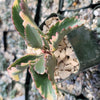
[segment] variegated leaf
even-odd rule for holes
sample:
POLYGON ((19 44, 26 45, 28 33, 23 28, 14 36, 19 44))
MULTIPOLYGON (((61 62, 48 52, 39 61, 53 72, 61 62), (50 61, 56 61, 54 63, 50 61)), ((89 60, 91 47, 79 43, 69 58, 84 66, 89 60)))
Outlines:
POLYGON ((47 72, 49 80, 53 81, 51 82, 54 83, 54 74, 55 68, 57 64, 57 63, 56 59, 54 55, 47 55, 46 60, 46 64, 47 72))
POLYGON ((34 70, 39 74, 44 74, 46 70, 45 62, 46 64, 45 59, 45 55, 42 55, 37 61, 34 66, 34 70))
POLYGON ((25 29, 25 38, 28 44, 29 45, 34 48, 42 48, 43 46, 43 41, 41 37, 40 36, 40 35, 34 27, 32 27, 28 24, 25 29))
POLYGON ((37 74, 34 70, 33 66, 30 66, 30 71, 32 78, 33 79, 35 83, 37 88, 42 96, 48 100, 57 100, 56 93, 56 87, 54 84, 53 86, 51 82, 48 78, 48 75, 46 73, 42 75, 41 74, 37 74))
POLYGON ((27 25, 28 24, 32 26, 37 32, 38 33, 42 36, 44 36, 42 38, 44 45, 45 48, 49 49, 49 47, 48 43, 45 39, 44 37, 46 36, 44 34, 35 23, 32 17, 31 16, 31 15, 28 10, 27 4, 23 1, 22 1, 20 5, 22 10, 20 13, 20 15, 24 22, 23 21, 23 26, 26 27, 27 25))
POLYGON ((81 26, 79 26, 72 28, 70 27, 66 29, 62 29, 62 31, 58 33, 57 31, 55 36, 52 36, 52 39, 50 39, 51 44, 50 45, 52 51, 55 51, 58 47, 61 41, 62 39, 63 41, 64 36, 68 34, 73 30, 78 28, 79 27, 81 26))
MULTIPOLYGON (((22 26, 23 21, 19 14, 20 10, 21 12, 20 4, 21 0, 15 0, 12 7, 12 19, 16 29, 23 38, 24 38, 25 34, 24 36, 24 29, 23 24, 22 26)), ((25 1, 26 0, 24 0, 24 1, 25 1)))
POLYGON ((13 77, 13 80, 19 81, 19 79, 21 72, 22 72, 28 67, 29 63, 35 63, 36 58, 38 58, 38 56, 31 55, 28 55, 24 56, 15 61, 15 62, 8 67, 8 69, 7 69, 9 74, 12 79, 13 77))
POLYGON ((28 9, 26 2, 22 0, 20 4, 21 10, 23 10, 19 12, 21 13, 19 13, 24 22, 23 23, 24 27, 28 26, 26 25, 28 24, 35 28, 37 30, 42 34, 44 34, 42 32, 38 27, 31 16, 31 15, 28 9))
POLYGON ((72 28, 77 26, 83 23, 79 23, 81 22, 79 21, 74 17, 70 18, 66 18, 63 20, 58 22, 53 26, 52 26, 47 34, 48 35, 48 39, 51 39, 53 35, 54 37, 56 34, 57 31, 58 33, 62 31, 62 29, 68 29, 66 28, 71 27, 72 28))

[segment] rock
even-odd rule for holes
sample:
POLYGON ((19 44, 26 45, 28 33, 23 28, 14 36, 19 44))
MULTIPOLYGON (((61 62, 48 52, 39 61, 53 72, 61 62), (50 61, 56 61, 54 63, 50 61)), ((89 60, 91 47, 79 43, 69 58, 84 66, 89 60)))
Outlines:
POLYGON ((71 65, 66 65, 64 68, 65 71, 69 71, 70 72, 73 68, 73 66, 71 65))
POLYGON ((13 99, 11 100, 25 100, 25 95, 21 95, 23 96, 16 97, 13 99))
POLYGON ((66 55, 65 56, 66 53, 64 49, 63 49, 60 54, 60 59, 63 60, 64 59, 66 55))
POLYGON ((63 79, 64 79, 70 75, 71 73, 68 71, 59 71, 59 76, 63 79))
POLYGON ((60 51, 58 50, 57 49, 54 53, 54 54, 57 59, 60 55, 60 51))
POLYGON ((71 48, 67 48, 66 46, 66 55, 71 55, 73 51, 72 50, 71 48))
POLYGON ((68 63, 68 57, 65 57, 65 59, 63 61, 66 66, 68 63))
POLYGON ((60 70, 64 70, 64 66, 65 66, 63 62, 59 64, 58 69, 60 70))
POLYGON ((17 90, 18 94, 16 95, 20 96, 23 95, 25 91, 23 86, 21 84, 17 83, 16 83, 14 87, 14 90, 17 90))

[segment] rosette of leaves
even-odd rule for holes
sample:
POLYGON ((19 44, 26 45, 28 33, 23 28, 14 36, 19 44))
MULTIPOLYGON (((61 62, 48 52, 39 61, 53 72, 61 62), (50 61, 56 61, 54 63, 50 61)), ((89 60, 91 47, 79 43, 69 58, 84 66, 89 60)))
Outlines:
POLYGON ((19 81, 21 73, 26 69, 29 67, 29 71, 34 81, 36 86, 40 93, 43 97, 48 99, 49 100, 56 100, 57 94, 56 96, 57 90, 57 88, 55 84, 54 75, 55 67, 57 64, 56 59, 53 53, 58 47, 59 44, 66 34, 67 34, 72 31, 72 30, 77 28, 80 23, 79 22, 75 17, 70 18, 66 18, 63 20, 58 21, 55 25, 51 27, 48 33, 44 34, 35 23, 28 10, 28 8, 26 0, 15 0, 13 4, 12 11, 12 19, 16 29, 24 40, 26 41, 28 47, 29 46, 33 48, 40 49, 41 49, 42 53, 40 55, 28 54, 20 58, 13 63, 8 68, 9 75, 13 78, 13 80, 19 81))

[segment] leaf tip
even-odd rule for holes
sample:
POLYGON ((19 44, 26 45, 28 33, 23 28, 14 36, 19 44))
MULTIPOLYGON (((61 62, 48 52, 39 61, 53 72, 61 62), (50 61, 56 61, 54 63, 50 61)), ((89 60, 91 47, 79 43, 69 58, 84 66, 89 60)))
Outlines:
POLYGON ((13 68, 9 68, 12 66, 9 66, 7 70, 9 75, 13 80, 18 81, 19 81, 19 76, 18 75, 14 75, 14 73, 16 70, 16 68, 12 67, 13 68))

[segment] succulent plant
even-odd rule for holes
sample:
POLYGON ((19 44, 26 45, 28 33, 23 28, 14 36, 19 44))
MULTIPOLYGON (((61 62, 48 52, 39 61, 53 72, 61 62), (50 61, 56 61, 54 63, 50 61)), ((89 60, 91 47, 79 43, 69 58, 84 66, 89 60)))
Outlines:
POLYGON ((57 61, 54 55, 54 51, 57 50, 59 43, 61 42, 65 35, 66 35, 72 31, 73 30, 78 28, 80 24, 80 23, 76 17, 68 18, 62 19, 64 20, 59 20, 56 24, 51 27, 48 33, 43 33, 35 23, 28 10, 27 1, 25 0, 15 0, 13 4, 12 11, 12 19, 16 29, 24 40, 26 41, 27 46, 37 50, 39 49, 42 52, 38 55, 32 54, 28 54, 22 57, 17 60, 12 64, 8 67, 8 72, 9 74, 14 80, 19 81, 21 73, 26 69, 29 67, 29 71, 34 81, 36 86, 40 93, 43 97, 48 99, 49 100, 56 100, 57 94, 56 96, 57 91, 57 87, 55 83, 54 76, 55 66, 57 65, 57 61))

